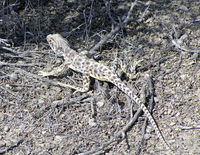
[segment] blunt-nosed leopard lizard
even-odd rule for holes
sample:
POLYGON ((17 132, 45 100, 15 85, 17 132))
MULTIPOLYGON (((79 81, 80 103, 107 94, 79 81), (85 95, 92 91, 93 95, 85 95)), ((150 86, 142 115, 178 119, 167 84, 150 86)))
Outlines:
POLYGON ((51 34, 47 36, 47 40, 53 51, 54 50, 58 55, 63 56, 64 60, 63 64, 52 71, 50 72, 39 71, 38 75, 47 76, 52 76, 50 75, 56 76, 60 74, 66 67, 70 68, 83 74, 83 86, 82 88, 74 86, 62 84, 61 85, 69 87, 75 89, 76 91, 85 92, 89 90, 90 79, 89 78, 90 76, 99 80, 103 81, 107 81, 112 83, 118 87, 120 89, 139 105, 142 110, 151 123, 163 145, 167 148, 170 153, 173 154, 169 146, 162 135, 152 116, 146 107, 140 100, 125 83, 124 84, 114 71, 107 66, 104 65, 89 59, 81 55, 80 55, 74 50, 70 48, 68 42, 59 34, 51 34))

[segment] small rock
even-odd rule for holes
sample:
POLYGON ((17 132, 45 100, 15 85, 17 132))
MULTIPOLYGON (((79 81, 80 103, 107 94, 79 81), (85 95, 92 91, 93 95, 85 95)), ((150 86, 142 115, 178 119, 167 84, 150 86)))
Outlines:
POLYGON ((10 76, 10 78, 11 80, 16 82, 18 79, 18 74, 14 73, 13 72, 10 76))
POLYGON ((96 123, 94 118, 90 119, 89 120, 89 124, 92 128, 93 127, 97 126, 97 123, 96 123))
POLYGON ((151 137, 151 135, 149 134, 145 134, 144 137, 145 140, 149 140, 151 137))
POLYGON ((103 106, 104 104, 103 100, 101 100, 96 103, 99 108, 103 106))
POLYGON ((46 101, 42 98, 43 99, 39 99, 38 102, 40 104, 44 104, 45 102, 46 101))
POLYGON ((171 121, 169 125, 171 126, 171 127, 177 124, 176 123, 174 120, 172 123, 171 121))
POLYGON ((7 126, 5 126, 4 129, 5 132, 7 132, 11 129, 7 126))
POLYGON ((55 136, 55 141, 59 142, 62 141, 62 137, 58 135, 55 136))
POLYGON ((186 12, 187 10, 188 12, 188 8, 185 6, 181 6, 180 9, 186 12))
POLYGON ((159 98, 155 97, 154 98, 155 103, 158 103, 159 102, 159 98))
POLYGON ((61 92, 61 88, 59 87, 55 87, 55 91, 57 92, 61 92))

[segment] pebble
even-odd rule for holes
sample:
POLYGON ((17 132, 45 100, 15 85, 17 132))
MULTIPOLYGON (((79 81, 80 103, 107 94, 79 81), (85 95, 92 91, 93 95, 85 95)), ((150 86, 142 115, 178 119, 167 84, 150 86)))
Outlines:
POLYGON ((93 127, 97 126, 97 123, 96 123, 94 118, 90 119, 89 120, 89 124, 92 128, 93 127))

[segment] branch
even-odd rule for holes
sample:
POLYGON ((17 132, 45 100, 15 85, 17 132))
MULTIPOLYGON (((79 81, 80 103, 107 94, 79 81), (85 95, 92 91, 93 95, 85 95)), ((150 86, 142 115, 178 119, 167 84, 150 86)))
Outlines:
POLYGON ((24 138, 21 138, 21 139, 14 143, 10 146, 6 148, 5 149, 0 151, 0 155, 1 154, 7 153, 7 152, 15 147, 16 147, 21 143, 23 142, 24 138))
POLYGON ((104 143, 99 147, 93 149, 83 153, 79 153, 78 155, 87 155, 98 152, 98 151, 103 150, 103 149, 111 144, 116 141, 123 140, 125 137, 126 132, 131 128, 136 121, 138 117, 139 117, 142 112, 143 111, 139 108, 134 116, 129 122, 126 126, 124 126, 122 130, 121 130, 115 135, 113 136, 115 137, 110 140, 104 143), (121 138, 121 139, 118 138, 122 137, 121 138))
MULTIPOLYGON (((103 43, 104 43, 115 34, 128 23, 134 20, 137 20, 143 18, 144 14, 143 15, 142 17, 134 19, 130 19, 131 14, 135 5, 137 4, 137 0, 135 0, 135 2, 131 4, 131 7, 126 18, 122 23, 118 23, 116 27, 108 34, 101 39, 100 42, 95 45, 87 54, 87 55, 89 58, 93 55, 94 55, 96 50, 100 48, 98 47, 101 47, 103 43)), ((107 9, 109 16, 114 23, 115 23, 114 19, 111 17, 110 13, 111 12, 107 9)), ((106 3, 105 0, 104 2, 106 3)))

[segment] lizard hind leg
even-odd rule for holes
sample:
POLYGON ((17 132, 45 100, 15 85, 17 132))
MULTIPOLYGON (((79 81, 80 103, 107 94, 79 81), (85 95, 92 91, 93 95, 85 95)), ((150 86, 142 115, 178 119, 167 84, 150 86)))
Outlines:
POLYGON ((75 87, 74 85, 74 89, 75 89, 77 90, 73 93, 75 94, 77 92, 87 92, 89 90, 90 80, 90 75, 86 73, 83 73, 83 86, 81 87, 75 87))
POLYGON ((57 82, 57 85, 59 85, 63 87, 66 87, 77 90, 72 94, 75 94, 77 92, 87 92, 89 89, 90 82, 90 78, 89 74, 83 74, 83 87, 80 87, 72 85, 59 82, 57 82))

